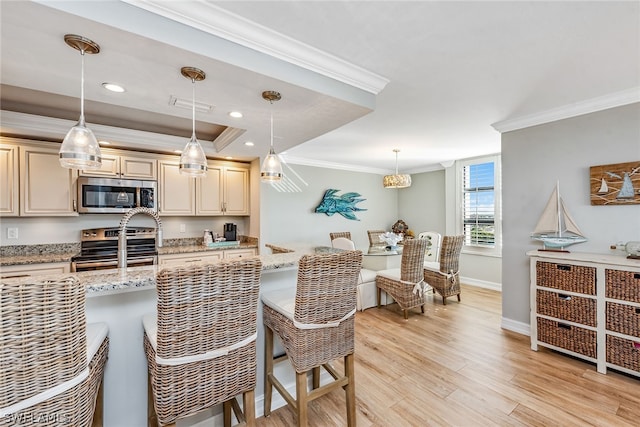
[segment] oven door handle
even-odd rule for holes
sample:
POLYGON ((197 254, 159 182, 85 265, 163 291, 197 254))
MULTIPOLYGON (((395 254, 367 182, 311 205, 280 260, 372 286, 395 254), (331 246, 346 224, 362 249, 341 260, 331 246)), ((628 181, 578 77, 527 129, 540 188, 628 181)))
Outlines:
MULTIPOLYGON (((134 264, 139 264, 143 263, 148 264, 150 263, 155 265, 156 257, 152 256, 151 257, 133 258, 128 258, 127 261, 127 265, 134 264)), ((117 265, 117 260, 116 263, 117 265)))
POLYGON ((91 268, 109 266, 117 266, 117 260, 113 260, 115 261, 108 261, 86 262, 82 262, 84 261, 77 262, 77 261, 73 263, 76 265, 76 269, 78 267, 87 268, 91 268))

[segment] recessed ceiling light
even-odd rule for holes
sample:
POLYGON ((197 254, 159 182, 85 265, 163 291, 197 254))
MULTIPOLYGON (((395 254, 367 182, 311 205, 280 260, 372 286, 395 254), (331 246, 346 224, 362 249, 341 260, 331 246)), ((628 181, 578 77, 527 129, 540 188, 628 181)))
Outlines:
POLYGON ((230 113, 229 111, 229 116, 235 118, 242 118, 243 116, 243 114, 241 112, 237 111, 231 111, 230 113))
POLYGON ((254 143, 250 141, 248 141, 243 144, 246 146, 254 146, 254 143))
POLYGON ((113 92, 120 93, 125 92, 125 88, 117 84, 105 82, 101 85, 106 89, 113 92))
POLYGON ((97 142, 101 145, 108 145, 112 144, 108 141, 101 140, 97 142))
POLYGON ((234 158, 231 156, 226 156, 225 159, 230 160, 234 158))
POLYGON ((182 153, 182 150, 177 149, 173 151, 175 152, 173 153, 180 154, 182 153))

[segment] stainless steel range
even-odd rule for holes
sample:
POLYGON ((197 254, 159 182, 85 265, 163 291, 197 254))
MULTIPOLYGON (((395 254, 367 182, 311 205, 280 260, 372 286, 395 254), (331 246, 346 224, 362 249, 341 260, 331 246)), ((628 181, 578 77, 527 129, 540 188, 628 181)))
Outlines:
MULTIPOLYGON (((118 267, 118 242, 119 226, 110 228, 99 228, 82 230, 81 239, 81 253, 73 257, 71 265, 72 272, 76 272, 92 270, 112 269, 118 267)), ((126 227, 127 241, 127 266, 131 267, 157 264, 156 228, 147 227, 126 227)))

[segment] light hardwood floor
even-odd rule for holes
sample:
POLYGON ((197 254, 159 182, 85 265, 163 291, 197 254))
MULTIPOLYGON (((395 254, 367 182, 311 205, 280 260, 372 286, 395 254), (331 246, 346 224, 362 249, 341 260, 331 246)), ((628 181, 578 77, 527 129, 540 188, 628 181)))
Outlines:
MULTIPOLYGON (((500 329, 501 300, 498 292, 463 285, 461 304, 453 296, 444 307, 439 296, 429 300, 424 316, 416 309, 411 311, 407 322, 396 304, 379 309, 373 308, 356 314, 356 350, 355 354, 357 417, 358 426, 625 426, 640 426, 640 379, 609 371, 607 375, 596 373, 595 365, 545 349, 535 352, 530 349, 529 337, 500 329)), ((309 404, 310 426, 346 426, 346 409, 343 390, 337 390, 309 404)), ((295 426, 295 415, 287 406, 272 412, 271 417, 258 419, 257 427, 295 426)))

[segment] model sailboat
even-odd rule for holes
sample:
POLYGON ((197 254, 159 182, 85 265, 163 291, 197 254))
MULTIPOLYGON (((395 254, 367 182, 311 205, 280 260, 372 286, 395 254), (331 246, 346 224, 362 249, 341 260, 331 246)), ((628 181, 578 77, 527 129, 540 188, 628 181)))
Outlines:
POLYGON ((573 244, 580 243, 587 241, 573 219, 568 212, 560 195, 559 186, 558 182, 533 232, 531 237, 536 240, 542 241, 544 245, 544 250, 565 251, 564 248, 573 244))

